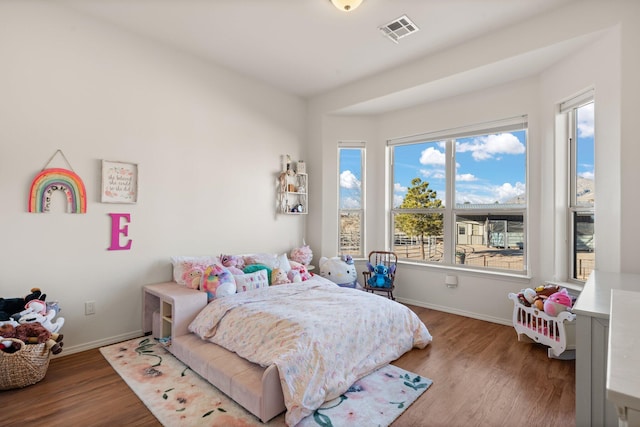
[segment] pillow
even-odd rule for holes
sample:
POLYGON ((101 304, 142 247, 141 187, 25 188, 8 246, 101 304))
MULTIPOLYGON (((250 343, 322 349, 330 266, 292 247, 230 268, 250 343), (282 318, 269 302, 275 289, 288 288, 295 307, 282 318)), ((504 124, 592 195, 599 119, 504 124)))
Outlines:
POLYGON ((281 269, 285 271, 285 273, 288 273, 291 269, 291 265, 285 252, 277 257, 276 263, 276 267, 281 269))
POLYGON ((198 289, 203 271, 207 266, 218 262, 217 257, 213 256, 189 257, 191 256, 171 256, 171 260, 173 268, 173 280, 180 285, 187 286, 191 288, 198 289))
POLYGON ((263 269, 250 273, 241 275, 233 276, 236 282, 237 292, 244 292, 256 289, 267 288, 269 285, 267 273, 267 269, 263 269))
POLYGON ((245 266, 243 270, 244 273, 247 274, 253 273, 257 271, 264 270, 266 270, 269 284, 271 284, 271 281, 272 269, 265 265, 261 264, 250 264, 252 265, 245 266))
POLYGON ((276 254, 263 253, 254 254, 245 256, 243 258, 245 262, 245 265, 261 264, 265 265, 271 269, 272 269, 276 266, 277 258, 276 254))
POLYGON ((212 301, 214 299, 236 294, 236 283, 234 277, 227 269, 222 266, 217 264, 213 264, 206 267, 203 274, 200 290, 206 292, 208 301, 212 301))

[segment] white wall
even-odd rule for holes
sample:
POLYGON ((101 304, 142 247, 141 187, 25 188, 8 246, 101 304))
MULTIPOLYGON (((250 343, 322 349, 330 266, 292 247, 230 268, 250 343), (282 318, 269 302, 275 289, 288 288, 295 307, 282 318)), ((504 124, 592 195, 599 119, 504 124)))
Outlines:
MULTIPOLYGON (((640 268, 627 253, 638 242, 638 231, 631 219, 638 210, 636 197, 630 187, 638 182, 638 145, 632 136, 637 133, 633 117, 638 114, 639 84, 633 77, 639 75, 638 44, 640 36, 632 17, 640 16, 640 3, 627 1, 603 2, 578 1, 559 10, 406 66, 400 70, 380 75, 310 100, 311 141, 318 145, 313 149, 321 157, 324 180, 332 182, 331 174, 335 174, 335 160, 331 159, 337 141, 345 135, 367 141, 367 196, 376 201, 367 205, 367 224, 377 224, 370 241, 379 246, 368 245, 366 251, 384 247, 387 216, 383 197, 386 186, 384 151, 387 139, 527 114, 529 118, 528 155, 529 159, 528 184, 530 207, 528 212, 530 273, 528 277, 499 276, 453 269, 404 264, 399 267, 397 296, 402 301, 507 324, 511 322, 512 304, 505 295, 528 286, 536 286, 544 281, 561 279, 566 248, 557 248, 560 238, 547 231, 549 222, 554 217, 557 186, 555 168, 556 161, 554 109, 557 103, 590 86, 596 87, 596 113, 597 235, 596 266, 602 270, 632 272, 640 268), (376 98, 438 80, 444 73, 457 74, 534 49, 562 42, 588 34, 597 34, 595 41, 566 57, 540 74, 514 82, 505 73, 504 84, 488 89, 371 117, 345 116, 341 122, 330 117, 340 110, 376 98), (459 276, 459 286, 453 290, 444 286, 444 277, 449 271, 459 276), (353 129, 353 122, 362 125, 360 136, 353 129), (351 126, 345 125, 351 117, 351 126)), ((334 251, 338 224, 331 222, 313 235, 321 244, 321 251, 328 256, 334 251)), ((326 187, 321 195, 327 200, 311 200, 315 204, 322 204, 324 215, 331 215, 336 194, 326 187)))
MULTIPOLYGON (((306 218, 275 216, 276 182, 282 153, 290 153, 294 159, 305 157, 305 102, 216 66, 48 2, 0 2, 0 186, 3 197, 0 214, 3 231, 0 253, 0 297, 25 296, 31 287, 40 287, 51 300, 59 300, 65 322, 65 354, 139 333, 141 326, 141 285, 171 279, 169 256, 289 250, 302 242, 306 218), (55 201, 52 214, 27 213, 28 193, 32 180, 59 148, 83 180, 88 194, 87 214, 64 214, 62 197, 55 201), (101 159, 139 163, 139 202, 134 205, 100 203, 101 159), (108 251, 111 230, 108 212, 130 213, 129 236, 133 242, 129 251, 108 251), (84 301, 95 300, 97 315, 84 316, 84 301)), ((50 166, 68 167, 59 155, 50 166)))

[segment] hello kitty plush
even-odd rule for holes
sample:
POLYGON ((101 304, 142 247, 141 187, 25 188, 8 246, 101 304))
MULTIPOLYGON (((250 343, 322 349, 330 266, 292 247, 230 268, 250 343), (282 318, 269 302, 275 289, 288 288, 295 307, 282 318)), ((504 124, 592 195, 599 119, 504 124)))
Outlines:
POLYGON ((347 256, 327 258, 328 257, 320 257, 319 264, 320 271, 319 275, 337 284, 342 287, 354 288, 358 288, 359 284, 357 280, 357 272, 352 257, 347 255, 347 256))

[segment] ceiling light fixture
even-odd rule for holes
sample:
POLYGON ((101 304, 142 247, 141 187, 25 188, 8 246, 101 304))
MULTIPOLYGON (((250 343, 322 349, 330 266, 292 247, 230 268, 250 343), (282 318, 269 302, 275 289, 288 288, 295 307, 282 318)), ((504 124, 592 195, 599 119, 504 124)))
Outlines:
POLYGON ((331 0, 332 4, 337 8, 342 11, 349 12, 356 9, 362 2, 364 0, 331 0))

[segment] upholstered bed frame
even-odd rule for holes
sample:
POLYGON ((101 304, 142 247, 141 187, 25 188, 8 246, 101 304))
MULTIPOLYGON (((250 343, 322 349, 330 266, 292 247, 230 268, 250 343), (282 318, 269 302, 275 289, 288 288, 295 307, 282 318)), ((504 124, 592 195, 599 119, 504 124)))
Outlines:
POLYGON ((158 309, 160 302, 158 298, 172 304, 172 330, 171 344, 167 349, 174 355, 193 370, 265 423, 286 410, 278 369, 273 365, 266 368, 256 365, 217 345, 201 339, 188 331, 189 324, 207 304, 206 293, 184 287, 174 282, 167 282, 145 286, 143 297, 143 331, 150 334, 152 326, 151 314, 158 309))

